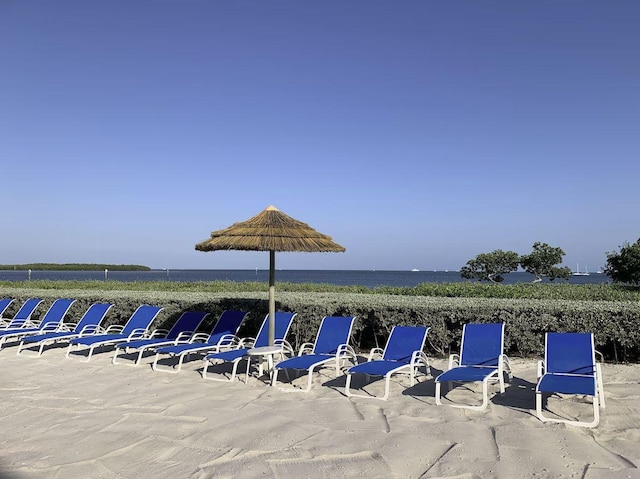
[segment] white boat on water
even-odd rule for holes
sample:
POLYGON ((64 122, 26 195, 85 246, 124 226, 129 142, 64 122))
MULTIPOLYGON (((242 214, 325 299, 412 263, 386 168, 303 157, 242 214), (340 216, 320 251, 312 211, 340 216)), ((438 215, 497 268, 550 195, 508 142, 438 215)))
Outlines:
POLYGON ((579 264, 577 263, 576 271, 572 273, 574 277, 575 276, 589 276, 590 274, 588 271, 587 267, 585 265, 585 270, 584 272, 580 272, 579 268, 579 264))

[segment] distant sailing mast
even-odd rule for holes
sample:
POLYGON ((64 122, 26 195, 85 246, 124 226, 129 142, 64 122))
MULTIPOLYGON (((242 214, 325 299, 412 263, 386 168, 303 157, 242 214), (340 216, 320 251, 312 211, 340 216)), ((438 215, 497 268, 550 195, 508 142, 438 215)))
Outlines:
POLYGON ((585 270, 584 272, 580 272, 579 268, 579 264, 577 263, 576 267, 576 271, 573 274, 573 276, 589 276, 588 270, 585 265, 585 270))

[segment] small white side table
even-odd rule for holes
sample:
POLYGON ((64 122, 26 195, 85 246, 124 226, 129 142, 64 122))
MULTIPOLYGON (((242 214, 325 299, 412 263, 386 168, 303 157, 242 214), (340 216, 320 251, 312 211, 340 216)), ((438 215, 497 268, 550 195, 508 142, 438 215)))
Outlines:
POLYGON ((254 356, 260 359, 259 370, 259 375, 261 376, 263 372, 263 360, 266 359, 267 363, 267 371, 269 372, 270 378, 273 371, 274 365, 274 356, 278 354, 282 354, 283 350, 282 346, 266 346, 262 347, 252 348, 247 351, 247 365, 245 379, 245 384, 247 383, 249 374, 251 361, 254 356))

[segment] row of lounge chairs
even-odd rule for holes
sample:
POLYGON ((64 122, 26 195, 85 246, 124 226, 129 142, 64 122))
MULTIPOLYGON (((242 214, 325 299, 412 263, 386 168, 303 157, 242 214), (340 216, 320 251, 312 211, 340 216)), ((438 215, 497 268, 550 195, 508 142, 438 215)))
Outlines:
MULTIPOLYGON (((90 361, 95 348, 115 348, 112 364, 139 365, 145 352, 155 352, 155 357, 151 367, 156 371, 178 373, 185 359, 194 354, 204 355, 203 379, 234 381, 240 361, 246 360, 245 383, 249 374, 252 358, 267 359, 271 386, 277 386, 279 373, 297 372, 297 376, 307 374, 306 387, 296 387, 290 379, 288 387, 279 387, 285 392, 309 392, 313 384, 312 375, 315 370, 333 364, 337 378, 347 360, 354 364, 346 370, 345 396, 388 400, 392 374, 409 373, 412 387, 420 370, 427 376, 431 376, 428 358, 423 351, 429 329, 425 326, 394 326, 384 348, 373 348, 365 362, 359 364, 356 352, 349 344, 355 317, 330 316, 323 318, 314 343, 304 343, 296 356, 286 338, 296 313, 277 312, 275 318, 275 345, 268 345, 268 315, 264 320, 255 338, 239 338, 237 334, 248 313, 240 311, 224 311, 208 335, 197 331, 208 313, 191 311, 183 313, 169 330, 150 330, 151 325, 161 311, 161 307, 141 305, 123 326, 100 326, 113 304, 97 303, 90 306, 77 324, 63 322, 64 318, 75 300, 56 299, 37 325, 31 321, 31 316, 42 300, 32 297, 24 303, 12 319, 4 319, 2 315, 14 300, 0 299, 0 349, 8 341, 19 341, 17 355, 30 351, 39 357, 47 345, 62 342, 69 342, 66 357, 82 356, 81 348, 87 349, 85 361, 90 361), (352 380, 357 375, 385 378, 384 394, 378 397, 353 391, 352 380), (219 364, 231 364, 231 372, 211 374, 210 368, 219 364), (124 354, 135 354, 133 361, 121 361, 124 354), (276 355, 280 360, 273 364, 276 355)), ((538 380, 536 388, 536 412, 540 420, 566 423, 578 426, 593 427, 599 423, 599 409, 605 407, 601 369, 595 358, 593 335, 589 333, 550 333, 545 336, 545 357, 538 365, 538 380), (592 399, 594 414, 590 422, 544 416, 543 409, 544 397, 554 393, 586 396, 592 399)), ((455 407, 484 411, 489 403, 489 384, 499 383, 500 394, 505 392, 505 379, 510 382, 512 375, 509 359, 504 353, 504 323, 491 324, 467 324, 463 326, 460 354, 450 355, 448 370, 434 378, 436 404, 442 405, 442 384, 446 384, 449 391, 454 383, 482 383, 482 402, 478 405, 450 404, 455 407)), ((259 361, 259 374, 263 373, 263 362, 259 361)))

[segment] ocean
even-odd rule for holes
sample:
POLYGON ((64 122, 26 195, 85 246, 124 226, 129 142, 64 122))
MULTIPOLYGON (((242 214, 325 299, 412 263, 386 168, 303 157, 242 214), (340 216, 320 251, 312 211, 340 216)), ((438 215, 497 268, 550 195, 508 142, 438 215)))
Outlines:
MULTIPOLYGON (((127 282, 138 281, 165 281, 188 282, 225 281, 248 282, 268 282, 268 270, 202 270, 175 269, 175 270, 125 271, 62 271, 31 270, 31 274, 27 271, 0 271, 0 281, 49 280, 107 280, 127 282)), ((354 285, 369 287, 387 286, 396 287, 413 287, 421 283, 469 282, 456 271, 405 271, 361 270, 276 270, 276 282, 305 283, 322 283, 347 286, 354 285)), ((571 284, 600 284, 609 282, 609 278, 601 273, 591 273, 587 276, 573 276, 567 281, 571 284)), ((524 272, 506 274, 504 284, 524 283, 533 282, 533 276, 524 272)), ((555 280, 554 283, 565 284, 566 280, 555 280)))

